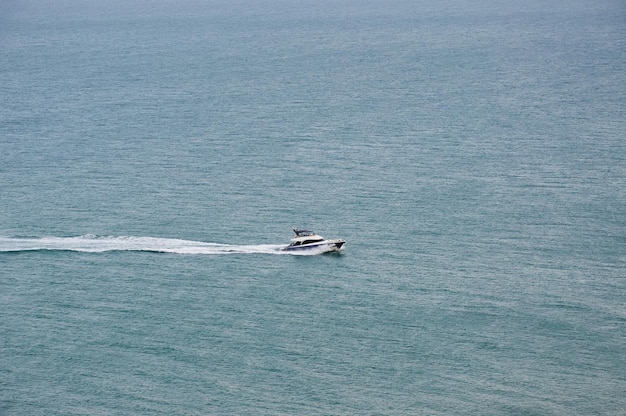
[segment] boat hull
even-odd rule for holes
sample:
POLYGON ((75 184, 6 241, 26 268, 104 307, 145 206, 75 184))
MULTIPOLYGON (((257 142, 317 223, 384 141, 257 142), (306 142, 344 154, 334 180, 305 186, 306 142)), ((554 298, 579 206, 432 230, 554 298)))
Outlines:
POLYGON ((282 247, 282 251, 291 252, 318 252, 322 253, 337 252, 343 249, 345 241, 341 240, 334 240, 332 241, 327 241, 316 243, 307 244, 295 246, 290 245, 283 248, 282 247))

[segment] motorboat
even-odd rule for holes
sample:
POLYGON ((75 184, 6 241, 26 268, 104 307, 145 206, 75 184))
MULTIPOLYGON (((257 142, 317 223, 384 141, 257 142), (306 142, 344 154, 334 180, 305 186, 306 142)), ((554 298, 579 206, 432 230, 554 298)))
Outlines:
POLYGON ((292 230, 295 232, 295 237, 290 240, 290 244, 282 248, 283 251, 296 252, 307 252, 307 251, 323 253, 330 252, 337 252, 341 250, 345 244, 345 240, 340 239, 328 240, 321 236, 316 234, 313 231, 307 230, 296 229, 292 230))

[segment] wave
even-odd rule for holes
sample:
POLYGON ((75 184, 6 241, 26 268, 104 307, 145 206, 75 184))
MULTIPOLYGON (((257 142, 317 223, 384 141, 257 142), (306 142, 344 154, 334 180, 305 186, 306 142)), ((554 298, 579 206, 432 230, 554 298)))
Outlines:
POLYGON ((267 244, 240 245, 212 243, 177 239, 149 237, 84 235, 73 237, 43 237, 33 238, 11 237, 0 237, 0 252, 51 251, 69 251, 95 253, 118 251, 136 251, 166 253, 215 255, 222 254, 289 254, 279 250, 285 245, 267 244))

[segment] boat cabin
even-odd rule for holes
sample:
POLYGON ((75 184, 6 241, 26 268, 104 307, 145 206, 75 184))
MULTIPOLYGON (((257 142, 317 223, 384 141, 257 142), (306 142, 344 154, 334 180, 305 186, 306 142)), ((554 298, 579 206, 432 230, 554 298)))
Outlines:
POLYGON ((313 231, 305 230, 294 229, 296 237, 291 240, 290 246, 298 246, 316 243, 324 241, 324 238, 320 236, 315 234, 313 231))

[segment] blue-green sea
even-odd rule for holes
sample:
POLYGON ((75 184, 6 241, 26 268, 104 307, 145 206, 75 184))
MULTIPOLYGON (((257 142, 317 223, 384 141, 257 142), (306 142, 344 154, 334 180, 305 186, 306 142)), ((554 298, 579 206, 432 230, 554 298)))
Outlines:
POLYGON ((626 415, 626 4, 621 0, 448 0, 110 0, 5 0, 0 3, 0 415, 626 415), (298 256, 282 252, 297 226, 348 241, 342 253, 298 256))

